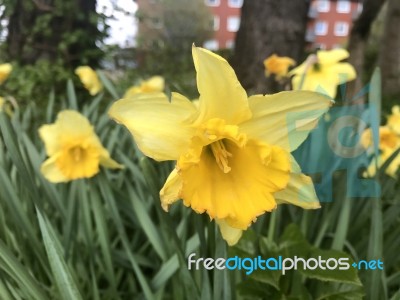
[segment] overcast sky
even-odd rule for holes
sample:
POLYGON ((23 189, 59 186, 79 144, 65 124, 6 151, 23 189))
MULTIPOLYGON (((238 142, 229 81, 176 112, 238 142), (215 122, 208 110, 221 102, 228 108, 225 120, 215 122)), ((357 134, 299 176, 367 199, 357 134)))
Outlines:
POLYGON ((121 47, 132 46, 135 44, 135 38, 137 31, 137 23, 134 17, 134 13, 136 12, 137 8, 137 4, 132 0, 97 0, 97 12, 103 12, 108 18, 107 23, 110 27, 109 32, 110 37, 105 40, 105 44, 117 44, 121 46, 121 47), (124 10, 124 12, 119 9, 114 9, 112 2, 118 7, 124 10))

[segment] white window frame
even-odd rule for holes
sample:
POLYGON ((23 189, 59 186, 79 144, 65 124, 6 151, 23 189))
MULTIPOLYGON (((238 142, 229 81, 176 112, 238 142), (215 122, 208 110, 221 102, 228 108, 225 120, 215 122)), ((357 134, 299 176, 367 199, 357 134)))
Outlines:
POLYGON ((215 39, 210 39, 212 40, 208 40, 204 42, 203 47, 209 50, 210 50, 214 51, 219 49, 219 42, 215 39))
POLYGON ((349 32, 349 24, 347 22, 339 21, 335 23, 334 30, 334 35, 337 36, 343 37, 344 36, 348 36, 349 32), (341 30, 342 29, 344 30, 341 30))
POLYGON ((234 8, 241 8, 243 4, 243 0, 228 0, 228 6, 234 8), (240 3, 237 3, 238 2, 240 3))
POLYGON ((240 26, 240 17, 236 16, 228 16, 227 21, 227 25, 226 27, 227 31, 232 32, 237 32, 240 26), (233 21, 237 22, 237 29, 235 24, 235 28, 233 28, 232 22, 235 22, 233 21))
POLYGON ((213 17, 213 29, 214 31, 218 31, 220 28, 220 17, 215 15, 213 17))
POLYGON ((220 0, 215 0, 211 2, 211 0, 205 0, 205 3, 207 6, 216 7, 220 6, 220 0))
POLYGON ((325 21, 317 21, 315 24, 314 29, 315 35, 319 36, 323 36, 327 35, 329 26, 327 22, 325 21), (317 29, 318 25, 319 24, 323 24, 320 26, 323 26, 324 30, 321 30, 317 29))
POLYGON ((338 0, 336 4, 336 11, 339 13, 350 13, 351 9, 351 5, 350 1, 346 0, 338 0))
POLYGON ((330 1, 328 0, 318 0, 317 7, 318 12, 329 12, 330 8, 330 1))

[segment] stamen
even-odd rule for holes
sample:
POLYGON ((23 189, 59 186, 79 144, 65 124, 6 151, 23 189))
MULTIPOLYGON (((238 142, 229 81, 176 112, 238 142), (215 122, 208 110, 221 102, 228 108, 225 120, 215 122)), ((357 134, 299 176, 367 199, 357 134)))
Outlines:
POLYGON ((232 154, 226 150, 225 146, 222 140, 220 140, 215 142, 210 145, 212 152, 220 169, 225 173, 229 173, 231 169, 228 164, 228 157, 232 157, 232 154))
POLYGON ((75 162, 79 162, 81 160, 82 154, 82 149, 79 147, 74 147, 72 150, 72 155, 75 161, 75 162))

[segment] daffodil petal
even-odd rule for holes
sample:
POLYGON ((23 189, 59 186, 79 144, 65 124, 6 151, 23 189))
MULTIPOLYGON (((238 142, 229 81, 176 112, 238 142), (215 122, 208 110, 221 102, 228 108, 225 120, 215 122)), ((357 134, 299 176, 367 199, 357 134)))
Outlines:
POLYGON ((180 196, 182 188, 182 182, 181 178, 178 173, 177 169, 174 169, 170 174, 167 179, 163 187, 160 192, 160 196, 162 208, 166 211, 168 211, 168 207, 175 202, 180 199, 180 196))
POLYGON ((216 219, 216 223, 218 224, 221 234, 223 238, 228 244, 229 246, 233 246, 234 245, 238 242, 242 235, 242 231, 241 229, 237 229, 228 225, 228 224, 225 220, 221 219, 216 219))
POLYGON ((197 85, 200 95, 200 113, 199 118, 196 123, 201 123, 209 119, 216 118, 224 119, 229 124, 237 124, 251 117, 251 112, 248 107, 247 96, 246 92, 240 84, 233 69, 225 59, 207 50, 201 48, 193 47, 192 50, 194 62, 197 74, 197 85))
POLYGON ((245 133, 250 137, 261 140, 268 144, 279 146, 290 152, 294 151, 307 137, 310 131, 317 126, 318 120, 321 115, 327 111, 331 104, 331 100, 324 96, 319 94, 305 91, 289 91, 271 95, 256 95, 249 98, 249 104, 253 114, 252 119, 239 125, 241 132, 245 133))
POLYGON ((302 75, 297 75, 292 78, 293 89, 296 90, 310 91, 315 92, 326 95, 333 99, 336 97, 337 89, 338 84, 339 86, 339 80, 340 78, 338 74, 330 72, 327 70, 323 72, 308 72, 302 83, 302 75))
POLYGON ((285 189, 274 194, 277 204, 292 204, 301 207, 305 209, 315 209, 320 208, 320 204, 317 196, 315 190, 313 183, 310 177, 303 174, 301 172, 300 166, 298 165, 293 156, 291 156, 292 171, 290 175, 289 181, 287 186, 285 189))
POLYGON ((131 98, 119 100, 113 104, 109 112, 110 117, 126 126, 133 136, 140 150, 147 156, 159 161, 168 160, 177 160, 182 152, 186 150, 195 129, 191 126, 194 120, 197 116, 197 111, 193 104, 186 98, 179 94, 173 92, 171 102, 170 102, 165 94, 159 93, 155 94, 139 94, 131 98))
POLYGON ((354 68, 351 64, 347 63, 338 63, 328 67, 326 71, 326 72, 330 72, 336 74, 337 74, 338 78, 339 84, 342 84, 346 82, 354 80, 356 77, 356 72, 354 68))
POLYGON ((39 129, 39 135, 40 137, 43 141, 45 145, 46 151, 49 156, 51 156, 57 152, 60 148, 59 137, 59 133, 58 126, 55 124, 49 124, 45 125, 42 125, 39 129))
POLYGON ((191 164, 185 161, 185 156, 180 159, 177 166, 183 182, 181 194, 185 205, 200 213, 206 212, 211 218, 224 219, 232 227, 245 230, 256 217, 267 211, 272 211, 277 206, 272 194, 285 188, 289 179, 290 165, 288 153, 279 147, 262 144, 250 140, 242 149, 229 140, 224 140, 224 147, 231 155, 232 159, 228 159, 229 171, 223 171, 217 163, 211 148, 204 148, 199 159, 191 164))
POLYGON ((161 92, 164 90, 165 82, 163 77, 159 76, 153 76, 143 84, 144 90, 150 92, 161 92))
POLYGON ((323 65, 334 64, 349 57, 349 53, 347 50, 343 49, 332 49, 334 50, 330 50, 324 51, 326 50, 321 50, 317 52, 318 62, 323 65))
POLYGON ((90 136, 94 134, 93 126, 89 123, 88 119, 82 115, 78 112, 73 110, 64 110, 58 114, 56 122, 57 129, 56 129, 61 137, 68 137, 75 138, 78 136, 82 136, 86 135, 90 136))
POLYGON ((125 167, 111 158, 109 152, 105 149, 103 148, 100 155, 100 160, 99 162, 103 167, 113 169, 121 169, 125 167))
POLYGON ((0 84, 2 84, 8 77, 12 70, 12 65, 10 63, 6 63, 4 64, 0 64, 0 84))
MULTIPOLYGON (((306 61, 304 62, 295 68, 291 70, 288 74, 289 76, 294 75, 298 75, 302 76, 306 70, 308 62, 306 61)), ((295 89, 297 89, 297 87, 292 87, 295 89)))
POLYGON ((41 167, 41 172, 48 181, 55 183, 66 182, 70 180, 65 176, 64 175, 58 167, 56 163, 56 161, 58 157, 56 156, 52 156, 43 163, 41 167))

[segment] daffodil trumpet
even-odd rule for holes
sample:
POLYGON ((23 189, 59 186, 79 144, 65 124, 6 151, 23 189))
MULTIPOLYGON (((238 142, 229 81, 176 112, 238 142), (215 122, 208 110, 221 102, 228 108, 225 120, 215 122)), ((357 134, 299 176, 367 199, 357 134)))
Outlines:
POLYGON ((126 126, 133 136, 140 150, 147 156, 159 161, 176 160, 176 165, 160 192, 161 205, 167 211, 169 206, 181 198, 184 205, 190 207, 197 213, 205 213, 218 224, 223 237, 230 245, 234 245, 240 238, 243 230, 247 229, 257 217, 276 208, 277 204, 290 203, 308 209, 320 208, 311 179, 303 174, 290 152, 295 150, 306 138, 310 130, 316 126, 319 118, 331 106, 331 99, 320 94, 306 91, 292 91, 269 95, 256 95, 249 97, 239 82, 234 71, 225 59, 205 49, 193 47, 192 52, 197 75, 197 86, 200 94, 198 107, 183 95, 173 92, 170 99, 163 93, 140 94, 117 101, 110 109, 109 114, 116 121, 126 126))

